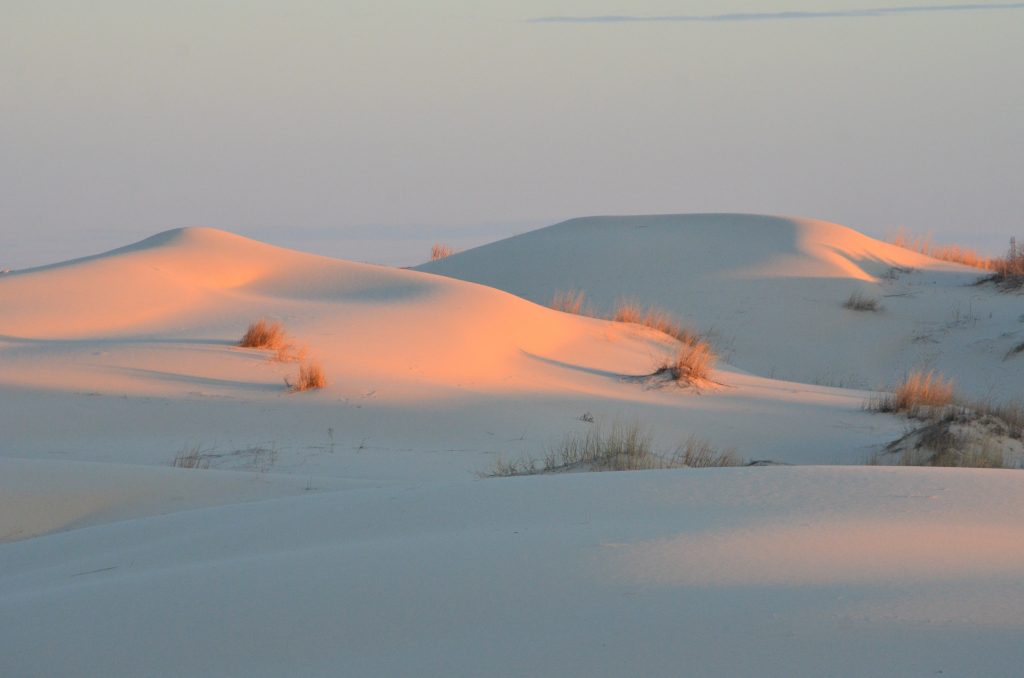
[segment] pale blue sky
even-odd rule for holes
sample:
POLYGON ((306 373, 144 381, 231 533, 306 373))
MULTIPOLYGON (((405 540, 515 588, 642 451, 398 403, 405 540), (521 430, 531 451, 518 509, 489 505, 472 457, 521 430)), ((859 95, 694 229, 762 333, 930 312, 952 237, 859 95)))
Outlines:
POLYGON ((804 1, 421 1, 99 0, 71 2, 0 0, 0 267, 21 267, 114 247, 178 225, 210 225, 330 255, 400 264, 420 261, 434 239, 465 247, 575 216, 595 214, 734 211, 800 215, 837 221, 882 237, 899 226, 998 252, 1011 234, 1024 235, 1024 3, 804 1))

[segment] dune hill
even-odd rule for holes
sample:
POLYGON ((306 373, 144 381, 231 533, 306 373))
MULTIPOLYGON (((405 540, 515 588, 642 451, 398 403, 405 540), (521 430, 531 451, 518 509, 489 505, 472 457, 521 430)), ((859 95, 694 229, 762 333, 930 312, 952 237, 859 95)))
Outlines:
POLYGON ((1024 339, 1019 297, 972 285, 982 273, 964 266, 943 262, 866 236, 842 225, 807 219, 735 214, 697 214, 689 215, 598 217, 575 219, 423 264, 417 269, 486 284, 546 305, 558 291, 582 290, 599 312, 609 312, 620 300, 635 300, 669 309, 697 329, 708 333, 734 365, 764 376, 854 388, 882 388, 894 384, 911 368, 937 369, 953 377, 966 392, 980 396, 1010 397, 1024 378, 1024 360, 1005 360, 1007 353, 1024 339), (880 312, 855 312, 842 306, 854 292, 879 300, 880 312))
POLYGON ((450 257, 416 272, 299 253, 212 229, 176 229, 108 253, 0 276, 0 626, 0 675, 506 675, 567 676, 1018 675, 1024 582, 1021 471, 864 466, 912 425, 907 419, 863 410, 867 391, 785 381, 778 375, 826 372, 850 387, 920 360, 1006 389, 1023 363, 995 360, 1005 342, 1021 340, 1012 313, 1021 298, 967 285, 976 273, 889 246, 833 224, 762 217, 701 216, 581 219, 450 257), (497 461, 541 457, 569 438, 609 427, 636 421, 661 454, 692 437, 767 466, 488 478, 497 461), (543 307, 555 289, 583 289, 603 311, 624 295, 672 309, 712 336, 749 373, 723 360, 699 388, 643 378, 680 347, 676 340, 646 327, 563 313, 543 307), (284 386, 299 363, 235 345, 250 321, 263 316, 281 320, 296 353, 323 365, 329 383, 321 390, 293 393, 284 386), (880 313, 858 313, 840 307, 851 290, 884 296, 880 313), (944 318, 951 304, 964 304, 962 317, 944 318))
MULTIPOLYGON (((252 320, 265 316, 281 320, 297 344, 334 374, 387 376, 388 382, 473 383, 481 387, 518 380, 542 364, 525 356, 587 362, 595 353, 584 346, 593 337, 607 345, 601 356, 607 370, 623 359, 622 370, 647 368, 627 356, 638 349, 660 341, 636 330, 558 314, 499 291, 422 273, 337 260, 275 247, 214 229, 190 228, 164 232, 136 244, 97 256, 10 274, 0 279, 0 341, 24 359, 51 353, 55 344, 72 351, 97 341, 108 347, 118 343, 136 353, 148 347, 189 343, 206 350, 171 361, 181 365, 209 363, 217 379, 246 381, 240 370, 211 364, 221 358, 238 364, 242 352, 228 350, 252 320), (618 345, 633 341, 633 350, 618 345)), ((0 378, 51 387, 76 388, 70 364, 47 382, 45 360, 32 371, 14 369, 0 378)))
POLYGON ((721 360, 712 384, 699 391, 637 382, 678 350, 676 340, 644 327, 560 313, 500 290, 442 276, 338 260, 284 249, 213 229, 191 228, 165 232, 115 251, 0 277, 0 426, 5 432, 0 454, 117 463, 169 463, 181 450, 199 446, 214 455, 213 467, 249 471, 250 450, 274 449, 277 469, 316 468, 329 474, 358 472, 374 478, 449 477, 488 470, 497 458, 539 457, 569 432, 586 428, 585 413, 609 427, 616 420, 641 422, 667 451, 693 434, 748 458, 804 463, 861 462, 873 448, 899 437, 897 420, 862 413, 863 392, 791 384, 744 374, 721 360), (329 382, 323 391, 291 395, 283 382, 296 377, 298 362, 273 360, 272 353, 235 346, 249 322, 262 316, 281 320, 297 354, 321 364, 329 382), (832 426, 857 426, 859 433, 823 449, 819 440, 832 426), (383 467, 361 452, 374 447, 404 461, 383 467), (60 410, 56 423, 35 413, 60 410), (814 426, 802 424, 813 411, 814 426), (733 424, 742 411, 744 427, 733 424))

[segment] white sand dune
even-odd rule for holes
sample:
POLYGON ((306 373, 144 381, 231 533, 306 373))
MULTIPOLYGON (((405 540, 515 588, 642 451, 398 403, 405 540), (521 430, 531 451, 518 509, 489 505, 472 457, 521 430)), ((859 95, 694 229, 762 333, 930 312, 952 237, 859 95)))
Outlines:
POLYGON ((982 275, 975 269, 940 261, 865 236, 841 225, 806 219, 733 214, 691 215, 600 217, 576 219, 466 251, 418 268, 488 285, 546 305, 557 291, 583 290, 598 310, 606 312, 624 298, 672 310, 698 330, 708 331, 735 365, 758 374, 802 382, 871 389, 891 387, 910 369, 936 369, 954 378, 964 392, 979 397, 1018 397, 1024 378, 1024 360, 1005 360, 1007 353, 1024 339, 1019 297, 972 285, 982 275), (851 312, 841 305, 856 291, 881 301, 880 313, 851 312), (912 274, 892 269, 914 269, 912 274))
POLYGON ((668 449, 693 434, 752 458, 804 463, 859 463, 877 446, 900 435, 897 421, 859 412, 865 394, 782 383, 745 375, 723 364, 715 379, 723 385, 699 393, 674 387, 655 389, 622 378, 650 373, 675 350, 675 341, 646 328, 559 313, 491 288, 427 274, 335 260, 282 249, 211 229, 180 229, 102 255, 4 276, 0 281, 0 361, 0 422, 6 434, 0 449, 5 456, 60 458, 117 463, 168 463, 180 449, 196 445, 228 452, 256 447, 276 447, 281 470, 307 469, 367 477, 462 476, 491 468, 496 457, 538 456, 570 430, 587 427, 577 419, 587 411, 604 421, 640 419, 668 449), (263 315, 281 319, 298 347, 323 365, 331 384, 321 393, 291 395, 283 385, 298 366, 270 360, 268 353, 234 347, 248 322, 263 315), (405 460, 385 470, 361 452, 370 447, 405 460), (819 441, 834 429, 858 432, 824 448, 819 441), (33 414, 40 411, 61 412, 57 422, 33 414), (448 453, 443 462, 422 453, 448 453), (748 425, 735 425, 740 412, 748 425))
POLYGON ((212 229, 178 229, 105 254, 0 276, 0 642, 0 675, 636 675, 834 676, 1019 675, 1024 574, 1023 481, 1016 471, 809 467, 684 470, 479 479, 500 458, 539 457, 567 434, 636 419, 665 451, 693 434, 748 458, 802 464, 859 464, 907 430, 906 420, 862 411, 868 392, 779 380, 778 376, 868 386, 911 363, 942 368, 971 389, 1004 396, 1018 390, 1020 362, 995 360, 1006 343, 1021 340, 1013 311, 1020 298, 966 285, 977 275, 821 222, 754 217, 698 216, 580 220, 454 256, 424 268, 509 290, 443 276, 348 262, 287 250, 212 229), (637 381, 677 349, 677 342, 648 328, 556 312, 534 302, 573 287, 606 308, 622 295, 674 309, 732 349, 702 389, 637 381), (281 320, 297 350, 322 364, 330 382, 324 390, 291 394, 284 384, 298 366, 235 344, 249 322, 261 316, 281 320), (858 314, 839 307, 852 289, 887 295, 881 314, 858 314), (169 468, 188 449, 201 454, 207 470, 169 468), (940 320, 950 304, 963 304, 965 317, 940 320), (892 280, 879 278, 893 266, 917 269, 892 280))

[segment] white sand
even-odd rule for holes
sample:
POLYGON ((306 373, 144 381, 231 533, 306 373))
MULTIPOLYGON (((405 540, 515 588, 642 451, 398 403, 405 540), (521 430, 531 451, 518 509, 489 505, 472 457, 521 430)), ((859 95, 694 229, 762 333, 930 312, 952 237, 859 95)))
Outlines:
POLYGON ((1022 662, 1024 477, 1013 471, 814 467, 655 471, 480 480, 498 458, 538 457, 569 432, 636 419, 665 451, 693 434, 748 458, 800 464, 857 464, 908 429, 906 420, 863 412, 864 391, 784 381, 777 377, 861 387, 895 380, 907 366, 939 366, 975 395, 1019 393, 1024 359, 1001 360, 1007 344, 1023 341, 1019 297, 964 285, 977 275, 821 222, 730 216, 582 219, 464 253, 423 268, 490 284, 544 302, 558 289, 580 288, 603 307, 626 295, 673 309, 732 349, 704 388, 654 387, 627 378, 649 373, 676 349, 675 341, 645 328, 559 313, 492 288, 450 278, 304 255, 207 228, 170 231, 112 253, 0 277, 0 627, 0 675, 894 675, 1017 675, 1022 662), (263 315, 281 320, 298 348, 323 365, 330 383, 323 391, 292 394, 283 386, 298 364, 274 362, 268 352, 234 347, 249 322, 263 315), (840 304, 855 288, 886 297, 880 314, 847 312, 840 304), (195 447, 206 457, 210 470, 170 469, 174 458, 195 447), (913 266, 918 272, 880 281, 889 266, 913 266))

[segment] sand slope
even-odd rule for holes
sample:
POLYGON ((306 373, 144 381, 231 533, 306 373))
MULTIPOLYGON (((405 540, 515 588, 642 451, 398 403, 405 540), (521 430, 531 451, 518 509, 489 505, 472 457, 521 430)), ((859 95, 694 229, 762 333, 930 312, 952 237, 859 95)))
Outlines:
POLYGON ((908 369, 937 369, 954 377, 965 392, 981 397, 1009 397, 1019 394, 1019 383, 1024 382, 1024 359, 1006 360, 1007 352, 1024 339, 1020 297, 973 285, 980 272, 940 261, 873 239, 841 225, 806 219, 732 214, 689 215, 602 217, 575 219, 484 246, 418 268, 493 286, 541 303, 549 303, 556 291, 583 290, 599 311, 609 311, 620 299, 634 299, 671 310, 699 329, 709 332, 734 365, 765 376, 855 388, 881 388, 893 385, 908 369), (857 313, 841 306, 854 291, 881 301, 881 313, 857 313))

